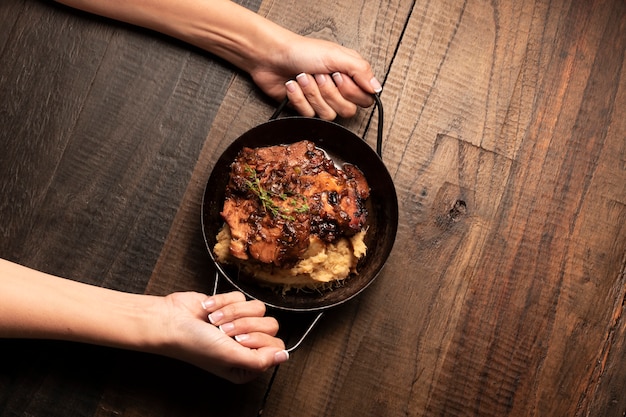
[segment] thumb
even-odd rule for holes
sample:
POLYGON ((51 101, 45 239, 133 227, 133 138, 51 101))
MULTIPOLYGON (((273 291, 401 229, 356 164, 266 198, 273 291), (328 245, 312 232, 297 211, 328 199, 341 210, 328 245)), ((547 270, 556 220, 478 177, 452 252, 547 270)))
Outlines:
POLYGON ((348 75, 355 82, 358 87, 369 94, 380 93, 382 90, 382 86, 374 74, 370 63, 366 60, 357 52, 348 48, 346 53, 340 55, 337 61, 333 63, 330 73, 335 73, 336 72, 348 75))
POLYGON ((222 377, 234 383, 240 384, 252 381, 269 368, 283 363, 289 359, 289 353, 285 350, 267 347, 256 350, 249 350, 245 357, 239 356, 238 360, 234 361, 233 366, 227 368, 222 372, 217 373, 222 377))

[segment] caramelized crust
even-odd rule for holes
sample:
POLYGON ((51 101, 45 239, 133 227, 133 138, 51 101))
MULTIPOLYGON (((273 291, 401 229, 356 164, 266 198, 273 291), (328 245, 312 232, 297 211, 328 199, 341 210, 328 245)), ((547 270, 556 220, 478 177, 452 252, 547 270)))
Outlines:
POLYGON ((345 236, 349 237, 362 230, 366 225, 367 212, 364 201, 369 197, 369 187, 363 173, 354 165, 344 164, 340 169, 311 141, 302 141, 289 145, 280 145, 255 149, 243 148, 232 165, 222 216, 230 228, 231 234, 230 253, 238 259, 253 259, 280 267, 292 266, 307 249, 312 234, 329 243, 345 236))

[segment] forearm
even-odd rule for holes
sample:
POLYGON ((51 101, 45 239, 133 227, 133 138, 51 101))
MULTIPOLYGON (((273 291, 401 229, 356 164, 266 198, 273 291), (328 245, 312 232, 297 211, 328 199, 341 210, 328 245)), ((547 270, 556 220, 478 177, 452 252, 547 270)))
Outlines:
POLYGON ((148 322, 154 305, 155 298, 109 290, 53 276, 0 259, 0 337, 54 339, 96 344, 138 350, 149 350, 158 343, 149 332, 148 322))
POLYGON ((260 63, 274 59, 278 59, 293 33, 245 8, 228 0, 56 0, 59 2, 79 9, 164 33, 206 50, 227 60, 245 71, 250 72, 260 63))

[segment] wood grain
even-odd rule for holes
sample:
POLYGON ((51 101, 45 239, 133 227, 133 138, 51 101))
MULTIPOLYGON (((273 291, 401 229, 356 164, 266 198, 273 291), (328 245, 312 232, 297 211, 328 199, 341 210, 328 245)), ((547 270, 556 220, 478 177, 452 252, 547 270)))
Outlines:
MULTIPOLYGON (((620 0, 483 2, 469 0, 361 2, 270 0, 242 4, 301 34, 333 40, 357 50, 370 61, 384 88, 382 96, 385 112, 383 159, 394 179, 401 212, 395 248, 377 281, 356 299, 328 311, 290 361, 246 386, 234 386, 179 362, 143 354, 56 342, 2 341, 0 369, 0 415, 65 416, 254 415, 287 416, 623 416, 626 411, 626 321, 623 314, 626 290, 626 3, 620 0)), ((211 291, 214 273, 200 230, 200 205, 206 181, 218 156, 239 135, 268 119, 276 105, 259 93, 246 76, 199 51, 159 35, 36 0, 8 0, 0 3, 0 218, 0 256, 40 269, 101 286, 156 295, 182 290, 211 291)), ((337 121, 374 145, 379 113, 364 108, 353 119, 337 121)), ((281 321, 281 337, 293 344, 312 316, 273 312, 281 321)))
POLYGON ((475 2, 416 3, 384 86, 383 100, 387 104, 386 163, 394 174, 401 207, 401 223, 396 248, 378 284, 343 317, 334 317, 334 327, 322 329, 293 371, 281 372, 269 400, 273 415, 345 415, 358 408, 360 415, 587 415, 620 414, 625 406, 615 385, 599 400, 597 386, 607 371, 607 357, 611 357, 611 374, 623 374, 623 343, 616 341, 623 332, 624 271, 624 144, 621 90, 624 59, 624 5, 620 3, 554 3, 479 4, 475 2))
MULTIPOLYGON (((144 291, 171 225, 214 116, 233 74, 224 64, 170 39, 45 2, 10 0, 1 3, 0 58, 2 65, 0 80, 0 148, 1 229, 0 252, 3 257, 56 275, 139 294, 144 291)), ((150 358, 111 350, 54 343, 26 341, 1 342, 2 363, 0 381, 0 415, 91 415, 97 408, 107 382, 119 388, 137 386, 136 391, 146 393, 155 373, 149 371, 150 358), (137 373, 131 380, 123 371, 137 373)), ((184 366, 172 365, 179 373, 202 385, 207 378, 184 366)), ((153 389, 164 388, 177 403, 192 391, 154 384, 153 389)), ((108 406, 120 393, 107 392, 108 406)), ((157 363, 167 371, 167 361, 157 363)))

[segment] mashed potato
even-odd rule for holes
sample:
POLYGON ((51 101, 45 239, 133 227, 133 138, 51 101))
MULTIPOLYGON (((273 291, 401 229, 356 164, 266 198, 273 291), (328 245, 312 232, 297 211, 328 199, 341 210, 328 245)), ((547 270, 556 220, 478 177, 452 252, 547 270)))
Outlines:
POLYGON ((309 246, 301 260, 297 262, 295 266, 287 269, 278 268, 274 266, 253 261, 244 261, 237 259, 231 255, 230 250, 231 237, 229 228, 226 224, 217 235, 217 242, 214 248, 214 253, 219 263, 226 264, 236 264, 249 275, 257 279, 262 284, 282 288, 284 292, 293 288, 300 289, 304 288, 313 289, 327 288, 340 282, 356 271, 357 261, 366 254, 366 246, 364 242, 365 229, 349 238, 342 238, 333 243, 325 243, 315 236, 311 234, 309 246))

